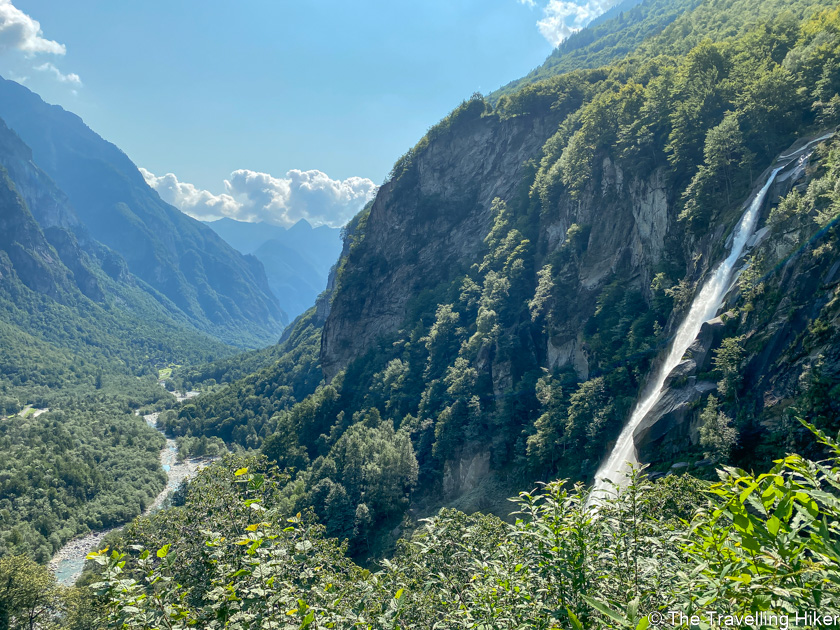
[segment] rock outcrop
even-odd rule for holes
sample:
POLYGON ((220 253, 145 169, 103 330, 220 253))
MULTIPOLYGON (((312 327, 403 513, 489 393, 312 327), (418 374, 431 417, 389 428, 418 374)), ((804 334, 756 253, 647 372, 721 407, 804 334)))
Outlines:
POLYGON ((324 329, 321 353, 322 368, 328 378, 373 346, 376 341, 397 331, 404 323, 409 301, 424 290, 437 286, 467 268, 482 254, 486 235, 490 227, 492 202, 495 198, 510 199, 521 185, 528 161, 536 157, 546 140, 556 129, 557 119, 523 116, 503 120, 493 117, 479 117, 431 142, 398 180, 389 181, 381 187, 366 219, 363 239, 353 251, 346 251, 347 262, 341 285, 335 293, 324 329))

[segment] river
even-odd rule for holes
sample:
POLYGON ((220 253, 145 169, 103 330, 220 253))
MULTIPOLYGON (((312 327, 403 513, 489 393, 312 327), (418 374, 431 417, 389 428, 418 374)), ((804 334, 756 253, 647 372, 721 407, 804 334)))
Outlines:
MULTIPOLYGON (((98 547, 106 535, 122 528, 118 527, 91 533, 69 541, 55 554, 49 564, 60 584, 67 586, 74 584, 81 574, 87 554, 98 547)), ((177 458, 177 448, 175 440, 167 438, 165 447, 161 450, 160 457, 161 466, 168 476, 167 485, 142 514, 147 515, 157 510, 163 505, 170 493, 179 487, 183 481, 191 477, 211 460, 204 458, 193 458, 179 462, 177 458)), ((142 417, 152 427, 158 430, 156 423, 159 413, 152 413, 142 417)), ((186 395, 175 394, 179 402, 197 396, 198 392, 187 392, 186 395)))

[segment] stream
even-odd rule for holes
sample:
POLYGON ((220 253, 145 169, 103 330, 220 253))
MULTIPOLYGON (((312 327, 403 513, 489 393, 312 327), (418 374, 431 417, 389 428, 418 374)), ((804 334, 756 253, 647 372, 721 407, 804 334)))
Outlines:
MULTIPOLYGON (((97 549, 106 535, 122 528, 118 527, 92 533, 70 540, 54 555, 49 564, 60 584, 67 586, 74 584, 81 574, 87 553, 97 549)), ((204 458, 193 458, 179 462, 177 458, 177 448, 175 440, 167 438, 165 447, 160 451, 160 463, 168 478, 166 486, 143 512, 144 516, 160 509, 171 492, 177 489, 183 481, 191 477, 211 460, 204 458)), ((159 412, 142 416, 148 425, 158 430, 156 423, 159 412)), ((198 392, 187 392, 186 395, 174 394, 179 402, 197 396, 198 392)))

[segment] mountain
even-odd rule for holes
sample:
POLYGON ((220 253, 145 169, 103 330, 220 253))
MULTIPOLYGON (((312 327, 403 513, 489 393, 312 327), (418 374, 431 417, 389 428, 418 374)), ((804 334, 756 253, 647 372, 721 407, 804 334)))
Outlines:
POLYGON ((240 221, 228 218, 223 218, 218 220, 203 222, 230 245, 243 254, 252 254, 264 243, 273 238, 282 238, 288 230, 284 227, 262 222, 253 223, 240 221))
POLYGON ((0 115, 32 151, 32 158, 64 194, 84 230, 68 225, 83 245, 92 239, 104 245, 124 259, 130 271, 183 313, 197 329, 213 334, 228 343, 253 347, 276 340, 287 320, 268 286, 262 266, 255 258, 241 255, 230 247, 211 230, 165 203, 145 182, 136 167, 123 152, 94 133, 76 116, 57 106, 49 105, 24 87, 9 80, 0 80, 0 115))
POLYGON ((576 70, 597 68, 609 64, 626 56, 635 50, 645 41, 660 33, 680 16, 687 13, 699 4, 701 0, 624 0, 593 20, 586 28, 572 34, 560 44, 542 64, 524 77, 514 81, 490 94, 487 98, 495 104, 502 95, 513 93, 533 83, 576 70))
POLYGON ((232 219, 224 218, 217 221, 205 221, 204 224, 210 228, 224 240, 227 244, 245 254, 252 254, 259 249, 260 245, 274 238, 282 238, 286 233, 286 228, 280 226, 262 222, 256 223, 249 223, 232 219))
POLYGON ((3 209, 0 219, 0 249, 5 259, 3 278, 15 273, 26 286, 33 290, 46 295, 57 297, 62 289, 66 290, 71 283, 69 270, 62 264, 57 254, 47 241, 34 218, 17 192, 5 169, 0 172, 0 205, 3 209))
MULTIPOLYGON (((476 95, 456 108, 399 160, 377 195, 345 228, 341 256, 316 304, 289 326, 277 347, 174 371, 180 383, 204 386, 206 393, 160 415, 161 425, 199 451, 209 435, 262 453, 240 452, 204 470, 178 494, 178 506, 135 522, 93 556, 102 593, 67 608, 73 628, 105 627, 115 619, 135 627, 249 625, 404 627, 639 628, 660 625, 669 607, 674 625, 786 625, 791 611, 838 610, 840 467, 840 289, 840 8, 828 0, 701 0, 643 39, 621 13, 598 24, 630 52, 606 65, 538 79, 493 101, 476 95), (607 456, 626 452, 647 465, 610 488, 593 479, 607 456)), ((44 261, 49 253, 21 211, 16 229, 44 261)), ((6 569, 15 587, 38 572, 17 559, 23 578, 6 569)), ((12 612, 23 616, 26 600, 10 587, 12 612)), ((830 626, 832 616, 812 612, 805 624, 830 626)))
POLYGON ((337 262, 341 249, 341 229, 325 226, 313 227, 303 218, 289 228, 285 228, 265 223, 247 223, 225 218, 205 223, 231 245, 243 253, 254 255, 264 266, 269 286, 289 318, 295 318, 313 305, 317 297, 326 287, 330 269, 337 262))
POLYGON ((0 468, 0 557, 23 552, 45 563, 68 539, 91 530, 115 526, 137 516, 166 484, 158 463, 164 439, 131 411, 145 403, 165 404, 170 397, 156 382, 159 366, 206 361, 230 355, 233 349, 196 330, 182 311, 131 273, 120 256, 89 237, 63 193, 33 161, 31 149, 0 120, 0 448, 4 455, 0 468))
MULTIPOLYGON (((415 517, 446 506, 508 514, 507 497, 539 480, 562 478, 591 481, 659 366, 698 292, 713 278, 746 207, 768 186, 756 212, 757 227, 723 300, 720 320, 706 324, 685 359, 667 378, 663 397, 636 434, 635 451, 659 473, 711 460, 764 467, 788 445, 816 454, 821 448, 791 417, 806 412, 831 434, 840 429, 840 412, 828 401, 840 377, 836 230, 838 209, 833 195, 840 148, 827 133, 840 122, 840 81, 831 68, 840 51, 831 35, 839 17, 830 2, 818 0, 761 3, 709 1, 680 5, 663 26, 642 33, 626 12, 595 26, 630 51, 609 65, 554 74, 500 96, 497 102, 474 96, 454 110, 399 160, 374 200, 345 229, 344 247, 325 296, 293 326, 279 362, 193 402, 188 410, 165 419, 176 433, 202 433, 261 448, 274 461, 298 471, 295 509, 313 506, 331 534, 344 538, 359 506, 382 538, 352 538, 356 552, 384 543, 410 506, 415 517), (390 478, 380 461, 409 438, 418 469, 395 463, 390 478), (312 363, 313 334, 320 338, 318 364, 312 363), (389 498, 366 500, 384 484, 389 498), (802 154, 794 152, 813 138, 822 138, 802 154), (297 351, 307 358, 299 366, 292 358, 297 351), (771 179, 776 162, 786 167, 771 179)), ((667 5, 651 0, 631 9, 651 16, 667 5)))

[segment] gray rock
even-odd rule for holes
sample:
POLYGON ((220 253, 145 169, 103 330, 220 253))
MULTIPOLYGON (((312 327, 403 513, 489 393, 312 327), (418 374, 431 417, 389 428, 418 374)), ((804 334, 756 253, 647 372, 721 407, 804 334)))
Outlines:
POLYGON ((389 181, 381 187, 372 206, 352 270, 364 277, 364 294, 360 295, 357 287, 336 292, 326 319, 322 338, 321 365, 328 379, 380 339, 396 332, 403 325, 409 300, 423 290, 445 281, 484 253, 484 239, 492 222, 491 204, 496 197, 510 201, 523 175, 526 161, 537 155, 544 143, 556 130, 557 120, 522 116, 504 120, 486 117, 463 123, 453 132, 441 134, 418 153, 405 175, 398 181, 389 181))
POLYGON ((634 442, 641 461, 648 461, 650 455, 654 450, 663 449, 667 452, 679 452, 690 440, 690 429, 689 414, 692 404, 716 388, 714 383, 702 381, 698 383, 690 383, 684 387, 667 389, 660 399, 642 420, 634 433, 634 442))

